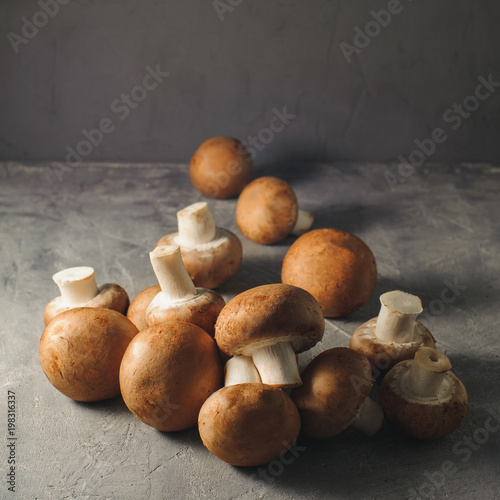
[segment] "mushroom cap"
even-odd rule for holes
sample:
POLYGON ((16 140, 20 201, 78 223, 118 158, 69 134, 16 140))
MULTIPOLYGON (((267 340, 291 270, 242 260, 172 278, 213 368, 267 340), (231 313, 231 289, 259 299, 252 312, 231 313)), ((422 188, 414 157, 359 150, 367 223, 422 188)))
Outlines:
POLYGON ((333 437, 341 432, 352 422, 365 399, 369 394, 373 384, 370 365, 366 357, 357 352, 345 347, 337 347, 325 351, 320 354, 309 363, 301 374, 303 385, 292 390, 291 396, 299 411, 302 423, 302 431, 307 435, 313 438, 321 439, 333 437))
POLYGON ((221 387, 223 372, 217 348, 212 338, 203 330, 194 324, 180 322, 167 322, 150 327, 140 332, 130 344, 123 357, 119 374, 122 396, 128 408, 145 423, 161 431, 175 431, 187 429, 196 426, 199 411, 203 403, 210 395, 221 387))
POLYGON ((152 300, 161 290, 160 285, 154 285, 145 289, 138 294, 136 296, 131 302, 127 312, 127 318, 135 324, 139 331, 147 328, 146 313, 147 308, 152 300))
POLYGON ((184 246, 180 246, 178 232, 166 235, 159 240, 155 246, 172 245, 181 247, 181 253, 183 262, 191 279, 196 287, 202 287, 212 289, 216 288, 223 284, 235 274, 241 263, 242 257, 242 245, 239 239, 235 234, 228 230, 217 226, 215 239, 210 242, 199 245, 197 247, 191 248, 184 246))
MULTIPOLYGON (((92 307, 112 309, 124 315, 126 314, 129 304, 129 298, 125 289, 117 284, 108 283, 100 286, 98 295, 80 307, 92 307)), ((47 305, 44 311, 44 323, 46 325, 57 315, 72 308, 64 303, 61 296, 59 296, 50 301, 47 305)))
POLYGON ((371 296, 375 288, 377 277, 377 270, 374 256, 369 247, 359 238, 352 234, 341 230, 330 228, 312 230, 298 238, 291 246, 285 256, 282 267, 281 276, 282 282, 290 284, 303 288, 311 293, 321 305, 325 317, 340 317, 353 312, 363 305, 371 296))
POLYGON ((245 147, 239 140, 229 137, 220 136, 211 138, 202 143, 191 158, 189 172, 192 183, 196 189, 207 197, 221 199, 231 198, 239 194, 252 177, 253 171, 253 165, 250 154, 245 147))
POLYGON ((215 328, 215 339, 220 349, 228 355, 250 355, 256 349, 282 342, 291 342, 295 352, 300 352, 310 349, 323 337, 325 323, 321 308, 313 296, 304 290, 290 285, 278 284, 270 284, 256 287, 248 290, 236 296, 222 309, 217 320, 215 328))
POLYGON ((151 301, 146 311, 146 319, 148 326, 168 321, 182 321, 194 324, 200 327, 211 336, 213 337, 215 332, 215 324, 219 314, 225 305, 224 299, 218 292, 203 288, 196 288, 197 295, 192 299, 163 303, 162 292, 159 292, 151 301))
POLYGON ((402 379, 409 371, 415 359, 400 362, 389 371, 382 381, 379 393, 379 402, 388 421, 401 432, 411 437, 422 440, 438 439, 451 433, 459 427, 466 415, 468 404, 468 394, 463 384, 456 375, 449 371, 445 374, 447 381, 448 390, 446 394, 438 397, 424 400, 413 398, 402 389, 402 379))
POLYGON ((414 358, 415 354, 421 346, 431 347, 435 348, 435 340, 431 333, 420 321, 416 320, 414 330, 416 340, 412 342, 399 343, 387 342, 378 338, 375 334, 375 330, 377 321, 377 316, 364 323, 354 331, 349 342, 349 347, 359 352, 367 357, 372 367, 378 381, 395 365, 401 361, 414 358))
POLYGON ((258 383, 245 383, 222 388, 207 399, 200 410, 198 424, 201 439, 210 452, 225 462, 237 466, 255 466, 264 464, 275 459, 292 447, 300 431, 300 418, 297 409, 289 397, 280 389, 258 383))
POLYGON ((261 177, 248 184, 238 198, 236 210, 236 221, 239 229, 246 238, 261 244, 270 244, 275 243, 283 239, 291 233, 297 220, 298 212, 297 200, 294 191, 288 183, 281 179, 274 177, 261 177))
POLYGON ((39 355, 42 369, 53 386, 67 396, 75 400, 85 402, 108 399, 119 395, 119 367, 125 350, 138 331, 134 324, 121 314, 111 309, 82 307, 70 309, 59 314, 46 326, 39 343, 39 355))

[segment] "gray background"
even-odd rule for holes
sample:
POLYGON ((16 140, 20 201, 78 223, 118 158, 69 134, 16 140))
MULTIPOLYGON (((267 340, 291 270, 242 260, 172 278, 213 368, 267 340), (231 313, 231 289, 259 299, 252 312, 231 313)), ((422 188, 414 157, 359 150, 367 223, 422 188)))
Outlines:
POLYGON ((115 127, 85 160, 186 162, 200 142, 213 135, 231 135, 243 140, 269 126, 275 108, 295 114, 296 118, 261 149, 255 161, 260 164, 292 160, 390 161, 415 149, 414 140, 428 137, 435 127, 443 127, 449 138, 428 157, 431 161, 499 162, 500 90, 492 95, 454 131, 442 119, 446 110, 473 93, 479 76, 491 74, 500 82, 498 15, 500 4, 492 0, 473 3, 462 0, 421 1, 401 0, 402 11, 348 63, 339 47, 341 42, 353 43, 356 27, 363 29, 373 18, 369 10, 387 9, 388 1, 279 1, 221 0, 229 6, 221 21, 212 1, 74 0, 60 6, 59 12, 15 53, 7 34, 22 35, 23 15, 31 21, 41 7, 33 0, 2 0, 0 6, 0 160, 37 161, 64 160, 67 146, 76 147, 83 138, 82 130, 95 128, 102 118, 110 117, 115 127), (110 108, 112 102, 141 83, 147 66, 157 66, 171 74, 122 120, 110 108))

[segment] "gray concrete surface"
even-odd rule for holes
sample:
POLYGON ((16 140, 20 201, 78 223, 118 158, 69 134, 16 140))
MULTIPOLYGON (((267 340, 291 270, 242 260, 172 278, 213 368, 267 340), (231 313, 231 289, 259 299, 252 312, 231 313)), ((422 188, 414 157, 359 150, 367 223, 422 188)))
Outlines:
MULTIPOLYGON (((397 165, 339 163, 271 166, 265 172, 281 176, 292 184, 303 207, 316 213, 315 227, 333 226, 356 233, 371 247, 377 260, 379 276, 376 293, 360 310, 345 318, 328 321, 324 340, 311 352, 300 355, 301 366, 325 348, 348 344, 350 334, 363 322, 378 313, 378 295, 396 287, 421 296, 424 307, 423 321, 431 330, 470 394, 470 408, 464 424, 453 434, 436 442, 420 443, 400 436, 387 423, 378 435, 369 439, 350 429, 331 441, 315 442, 301 439, 293 455, 286 455, 287 463, 246 469, 232 467, 212 456, 201 443, 196 429, 172 434, 158 432, 132 416, 120 398, 95 404, 76 403, 56 391, 45 378, 38 361, 38 342, 43 330, 42 312, 46 303, 58 293, 50 275, 71 265, 93 265, 99 282, 118 282, 133 296, 155 281, 147 256, 160 236, 176 229, 175 210, 204 198, 190 185, 186 165, 83 165, 66 172, 60 182, 45 164, 26 166, 14 162, 0 165, 0 377, 1 498, 24 499, 254 499, 371 499, 442 498, 491 500, 497 498, 500 487, 500 428, 491 417, 500 418, 500 342, 498 337, 500 273, 499 166, 437 165, 419 169, 391 190, 386 182, 387 172, 395 173, 397 165), (16 410, 15 493, 7 491, 6 474, 9 454, 7 428, 8 391, 14 391, 16 410)), ((220 289, 226 300, 252 286, 279 281, 280 263, 293 237, 267 248, 243 239, 245 260, 236 275, 220 289)), ((234 220, 235 200, 208 201, 218 224, 238 232, 234 220)))
POLYGON ((198 144, 213 135, 230 135, 244 140, 257 137, 258 164, 286 160, 347 161, 391 161, 414 150, 414 140, 429 138, 436 127, 444 128, 449 137, 427 158, 432 161, 499 162, 500 101, 498 88, 482 101, 466 100, 475 93, 481 76, 500 82, 498 18, 500 7, 497 1, 469 2, 465 0, 418 1, 402 0, 313 0, 306 2, 267 2, 263 0, 164 1, 113 0, 1 0, 0 5, 0 160, 37 161, 64 160, 68 147, 74 148, 107 117, 114 128, 83 159, 94 161, 187 162, 198 144), (296 117, 270 139, 269 129, 274 110, 284 108, 296 117), (147 92, 140 89, 149 67, 170 73, 161 83, 146 79, 147 92), (45 15, 39 3, 52 5, 53 16, 45 15), (465 103, 474 111, 457 111, 452 108, 465 103), (379 14, 390 7, 394 14, 379 14))

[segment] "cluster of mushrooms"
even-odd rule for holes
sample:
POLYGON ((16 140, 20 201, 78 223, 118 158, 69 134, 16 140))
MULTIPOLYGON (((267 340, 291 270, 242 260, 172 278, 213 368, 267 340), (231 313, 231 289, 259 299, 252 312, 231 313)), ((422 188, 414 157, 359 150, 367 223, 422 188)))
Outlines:
POLYGON ((202 143, 190 162, 190 176, 195 187, 206 196, 217 198, 238 197, 235 220, 243 236, 262 244, 272 244, 291 234, 300 235, 284 257, 280 283, 262 285, 242 292, 227 303, 216 290, 236 273, 242 260, 242 243, 232 231, 217 227, 205 201, 196 203, 177 211, 178 231, 162 237, 149 255, 158 283, 142 291, 130 303, 127 292, 117 284, 98 285, 92 267, 72 267, 52 276, 62 293, 47 305, 44 312, 45 329, 39 344, 40 363, 49 381, 66 396, 85 403, 121 396, 131 412, 148 425, 167 433, 196 427, 207 450, 234 466, 260 466, 274 459, 295 443, 300 433, 315 439, 331 438, 351 425, 371 436, 380 430, 385 418, 403 433, 418 439, 435 439, 453 432, 464 420, 468 404, 467 390, 451 370, 450 360, 435 348, 435 340, 427 328, 416 319, 423 309, 420 298, 398 290, 382 294, 380 314, 355 330, 348 346, 324 350, 299 373, 297 356, 322 340, 326 318, 345 316, 362 306, 374 292, 377 276, 374 254, 362 240, 347 232, 330 228, 311 230, 313 215, 298 209, 295 193, 284 180, 266 176, 252 181, 252 163, 243 145, 233 138, 217 137, 202 143), (380 382, 378 402, 370 397, 374 381, 380 382))

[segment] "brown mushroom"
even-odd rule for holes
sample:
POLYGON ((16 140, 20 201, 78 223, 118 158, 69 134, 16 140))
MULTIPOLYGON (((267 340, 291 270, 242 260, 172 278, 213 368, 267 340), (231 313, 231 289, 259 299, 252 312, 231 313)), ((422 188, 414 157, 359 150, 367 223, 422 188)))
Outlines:
POLYGON ((292 447, 300 431, 300 419, 297 409, 289 397, 280 389, 256 383, 246 383, 222 388, 207 399, 200 410, 198 422, 199 432, 204 445, 209 451, 220 459, 234 466, 258 466, 275 459, 292 447))
POLYGON ((58 313, 77 307, 101 307, 115 310, 125 315, 129 304, 129 298, 127 292, 120 285, 109 283, 98 286, 95 279, 94 269, 91 267, 81 266, 66 269, 54 274, 52 278, 60 289, 61 295, 55 298, 48 303, 44 311, 44 322, 46 326, 58 313))
POLYGON ((340 317, 353 312, 363 305, 371 296, 375 288, 377 277, 377 270, 374 256, 370 249, 361 239, 350 233, 332 228, 325 228, 311 231, 303 235, 294 242, 286 253, 282 266, 281 276, 282 282, 300 287, 310 292, 316 299, 322 307, 325 317, 340 317))
POLYGON ((292 390, 291 396, 299 411, 302 423, 302 430, 304 434, 312 438, 323 439, 335 436, 351 425, 357 428, 370 437, 379 431, 383 423, 383 412, 381 407, 369 397, 372 386, 371 367, 366 357, 351 349, 343 347, 337 347, 325 351, 320 354, 309 363, 301 374, 303 385, 292 390))
POLYGON ((466 416, 468 405, 468 397, 467 392, 463 384, 451 371, 451 363, 446 355, 430 347, 420 347, 416 353, 414 359, 402 361, 392 368, 382 381, 379 393, 379 401, 382 406, 388 420, 400 431, 412 437, 423 440, 435 439, 448 435, 458 428, 466 416))
POLYGON ((169 245, 176 245, 181 248, 182 260, 195 286, 213 289, 219 287, 235 274, 242 260, 242 246, 238 237, 230 231, 220 227, 216 227, 211 213, 206 202, 197 202, 177 212, 178 232, 163 236, 158 242, 156 246, 169 245))
POLYGON ((269 284, 250 289, 236 296, 222 310, 217 320, 215 338, 220 349, 227 355, 251 357, 264 384, 281 387, 293 387, 301 384, 295 353, 306 351, 315 345, 323 336, 325 325, 324 318, 319 305, 314 298, 306 291, 293 286, 280 284, 269 284))
POLYGON ((222 379, 222 368, 217 348, 212 338, 198 326, 189 323, 169 321, 149 327, 138 334, 130 344, 123 357, 119 375, 122 396, 128 408, 145 423, 161 431, 175 431, 187 429, 196 426, 198 414, 203 403, 210 395, 221 387, 222 379))
POLYGON ((137 328, 123 315, 111 309, 83 307, 70 309, 59 314, 46 326, 39 344, 39 356, 42 369, 53 386, 65 395, 77 401, 87 402, 107 399, 120 395, 119 370, 122 357, 130 342, 138 332, 137 328))
POLYGON ((253 172, 253 165, 251 157, 244 145, 236 139, 222 136, 209 139, 202 143, 191 158, 189 172, 191 181, 196 189, 207 197, 221 199, 231 198, 238 195, 244 187, 251 180, 253 172))
POLYGON ((423 311, 419 297, 397 290, 388 292, 380 296, 381 306, 379 316, 371 319, 357 328, 351 337, 349 347, 365 355, 370 360, 374 375, 379 380, 393 366, 401 361, 413 358, 418 349, 422 346, 435 347, 435 341, 429 330, 420 322, 415 319, 423 311))
POLYGON ((212 336, 214 335, 214 326, 219 313, 225 305, 225 301, 219 293, 205 288, 196 288, 190 278, 182 261, 179 246, 166 245, 157 247, 150 254, 151 263, 160 285, 161 291, 151 301, 146 311, 146 319, 148 326, 166 321, 176 320, 189 322, 199 326, 212 336))
POLYGON ((160 285, 154 285, 147 288, 140 292, 131 302, 127 311, 127 318, 135 324, 139 331, 147 328, 146 313, 147 308, 152 300, 161 290, 160 285))
POLYGON ((290 234, 301 235, 309 229, 313 222, 313 214, 299 209, 294 191, 288 183, 275 177, 261 177, 247 185, 238 198, 236 210, 236 221, 239 229, 246 238, 261 244, 270 244, 278 242, 290 234))

